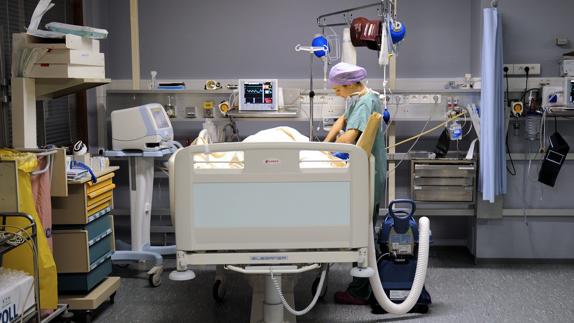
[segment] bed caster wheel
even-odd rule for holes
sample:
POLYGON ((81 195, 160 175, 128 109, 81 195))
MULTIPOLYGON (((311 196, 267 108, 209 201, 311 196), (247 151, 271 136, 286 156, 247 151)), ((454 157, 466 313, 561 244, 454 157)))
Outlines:
POLYGON ((156 274, 152 274, 148 275, 148 279, 150 286, 155 287, 156 287, 160 286, 162 281, 161 278, 161 273, 154 273, 156 274))
POLYGON ((84 322, 87 323, 91 323, 92 321, 93 316, 91 311, 86 311, 84 315, 84 322))
POLYGON ((109 300, 110 304, 114 304, 115 302, 115 298, 116 294, 115 292, 111 295, 110 296, 109 300))
MULTIPOLYGON (((317 277, 313 282, 311 290, 312 296, 313 296, 316 294, 318 286, 320 281, 320 277, 317 277)), ((319 296, 320 299, 324 299, 325 295, 326 297, 327 289, 327 282, 326 279, 323 285, 323 288, 319 296)))
POLYGON ((226 289, 223 281, 218 279, 214 283, 213 287, 212 288, 212 295, 215 301, 219 303, 223 302, 226 294, 226 289))
POLYGON ((148 276, 148 280, 151 286, 153 287, 157 287, 161 285, 161 276, 163 272, 163 267, 161 266, 155 266, 152 268, 147 272, 148 276))

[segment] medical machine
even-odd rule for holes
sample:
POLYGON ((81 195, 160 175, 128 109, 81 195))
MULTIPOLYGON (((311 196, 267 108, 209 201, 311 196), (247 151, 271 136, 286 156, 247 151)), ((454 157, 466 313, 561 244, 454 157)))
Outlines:
POLYGON ((173 129, 165 109, 159 103, 152 103, 141 106, 113 111, 111 114, 112 134, 112 144, 113 150, 129 150, 156 151, 167 147, 173 140, 173 129))
MULTIPOLYGON (((402 200, 395 200, 390 203, 388 207, 388 213, 381 228, 380 233, 379 244, 382 255, 378 263, 378 269, 385 292, 392 301, 402 301, 411 288, 416 270, 417 260, 415 253, 418 246, 418 226, 414 218, 416 207, 415 201, 404 199, 402 200), (411 209, 403 208, 394 208, 399 204, 408 204, 411 209)), ((429 306, 432 302, 431 297, 427 290, 424 287, 415 307, 410 311, 420 313, 427 313, 429 306)), ((373 306, 374 313, 383 313, 382 308, 378 304, 373 306)))
MULTIPOLYGON (((248 275, 253 292, 250 322, 295 322, 295 317, 309 312, 317 302, 325 281, 327 265, 331 263, 357 263, 350 273, 357 277, 369 277, 375 297, 386 311, 397 314, 405 314, 416 305, 423 287, 428 259, 429 225, 428 219, 423 217, 419 225, 419 244, 415 278, 410 291, 404 302, 395 305, 385 294, 378 274, 372 218, 374 203, 374 164, 363 149, 353 145, 313 142, 248 142, 191 146, 178 150, 169 160, 171 216, 175 224, 177 253, 177 270, 170 274, 171 280, 188 280, 196 277, 189 266, 212 265, 248 275), (296 274, 321 269, 321 275, 312 302, 303 310, 294 309, 293 285, 296 274), (349 160, 321 157, 324 152, 341 152, 349 154, 349 160)), ((221 295, 225 280, 217 274, 212 294, 221 295)))
POLYGON ((239 111, 278 111, 278 81, 275 79, 270 79, 268 80, 239 80, 239 111))

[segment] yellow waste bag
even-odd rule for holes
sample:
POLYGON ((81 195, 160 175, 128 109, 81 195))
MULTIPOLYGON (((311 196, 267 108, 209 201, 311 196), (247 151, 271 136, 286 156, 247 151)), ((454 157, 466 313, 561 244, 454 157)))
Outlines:
MULTIPOLYGON (((25 153, 4 149, 0 149, 0 159, 17 161, 19 187, 18 191, 19 195, 19 211, 31 215, 36 223, 37 239, 38 261, 40 280, 40 304, 42 309, 56 309, 58 300, 57 287, 57 271, 55 262, 47 241, 42 225, 35 208, 34 199, 31 186, 30 173, 36 169, 38 164, 36 156, 31 153, 25 153)), ((34 270, 32 249, 25 246, 21 246, 12 250, 3 256, 2 261, 2 265, 6 267, 25 271, 33 275, 34 270)), ((13 226, 25 226, 27 221, 22 219, 11 219, 6 223, 13 226)))

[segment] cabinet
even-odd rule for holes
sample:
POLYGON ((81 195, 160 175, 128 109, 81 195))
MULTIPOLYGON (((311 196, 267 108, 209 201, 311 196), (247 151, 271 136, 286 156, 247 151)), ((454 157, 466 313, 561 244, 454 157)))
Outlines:
MULTIPOLYGON (((68 182, 68 197, 56 197, 52 199, 53 215, 53 224, 54 256, 58 270, 58 286, 59 292, 64 294, 75 293, 88 293, 102 283, 112 272, 111 257, 115 249, 114 223, 113 217, 110 213, 113 208, 113 191, 115 187, 113 181, 117 167, 112 167, 99 174, 94 184, 90 179, 74 182, 68 182)), ((110 284, 115 288, 117 289, 118 284, 110 284)))
POLYGON ((412 160, 412 170, 411 183, 413 199, 417 202, 458 202, 474 204, 475 200, 475 189, 476 165, 474 161, 458 160, 442 160, 412 160))

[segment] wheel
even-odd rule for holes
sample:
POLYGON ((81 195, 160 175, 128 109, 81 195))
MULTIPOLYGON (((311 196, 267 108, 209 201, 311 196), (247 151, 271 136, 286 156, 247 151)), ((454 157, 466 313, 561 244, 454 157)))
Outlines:
MULTIPOLYGON (((313 297, 316 294, 318 286, 320 281, 320 277, 316 277, 312 285, 311 292, 313 297)), ((327 280, 326 278, 323 285, 323 289, 321 292, 319 298, 323 300, 327 292, 327 280)))
POLYGON ((74 317, 74 313, 72 311, 68 310, 64 311, 61 315, 61 317, 64 319, 72 319, 74 317))
POLYGON ((110 303, 110 304, 114 304, 115 303, 115 299, 116 293, 114 292, 110 297, 109 299, 110 303))
POLYGON ((148 280, 151 286, 153 287, 157 287, 161 285, 161 274, 159 273, 154 273, 156 274, 152 274, 148 275, 148 280))
POLYGON ((428 313, 429 309, 429 307, 428 305, 420 304, 416 304, 410 312, 415 313, 425 314, 428 313))
POLYGON ((212 295, 215 301, 219 303, 223 302, 226 294, 226 290, 223 281, 218 279, 214 283, 212 289, 212 295))
POLYGON ((84 316, 85 322, 86 323, 91 323, 92 321, 92 315, 91 311, 86 311, 84 316))

